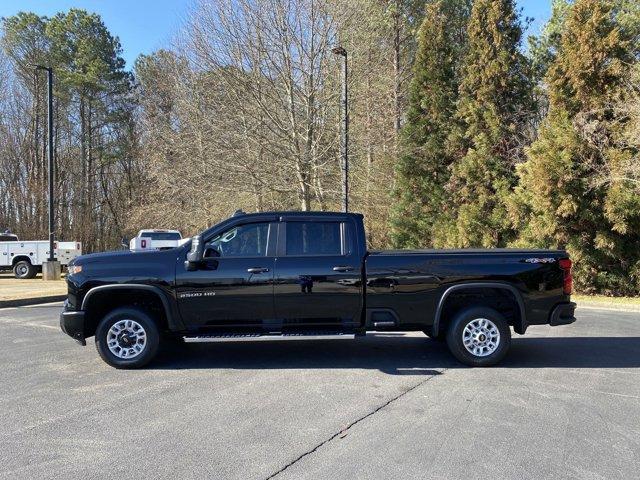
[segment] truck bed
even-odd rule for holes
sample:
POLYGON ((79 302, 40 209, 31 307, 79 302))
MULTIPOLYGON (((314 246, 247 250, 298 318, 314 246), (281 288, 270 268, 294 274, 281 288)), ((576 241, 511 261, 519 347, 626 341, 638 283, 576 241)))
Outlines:
POLYGON ((424 249, 402 250, 377 250, 369 251, 369 255, 428 255, 475 255, 516 254, 530 254, 550 256, 566 255, 566 251, 562 250, 530 249, 496 248, 491 248, 487 249, 424 249))
POLYGON ((383 309, 393 310, 397 315, 399 324, 411 328, 423 322, 429 323, 447 289, 454 285, 488 283, 507 284, 514 289, 516 294, 524 298, 529 315, 527 319, 528 324, 547 324, 549 313, 557 303, 569 301, 563 293, 562 286, 563 274, 558 264, 558 259, 568 257, 564 250, 516 249, 501 248, 496 249, 394 250, 369 252, 365 260, 366 282, 366 305, 368 310, 383 309))

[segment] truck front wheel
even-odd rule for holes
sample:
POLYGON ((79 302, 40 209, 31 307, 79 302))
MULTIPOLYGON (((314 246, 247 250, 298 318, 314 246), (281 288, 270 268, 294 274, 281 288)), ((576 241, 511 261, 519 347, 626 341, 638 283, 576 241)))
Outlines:
POLYGON ((97 327, 95 337, 96 347, 101 358, 108 364, 116 368, 125 369, 140 368, 149 363, 155 356, 158 349, 160 337, 156 323, 147 313, 137 308, 126 307, 116 309, 107 314, 97 327))
POLYGON ((13 269, 15 278, 20 279, 31 279, 35 277, 37 272, 35 267, 27 260, 20 260, 15 264, 13 269))
POLYGON ((502 360, 510 347, 511 334, 509 326, 506 320, 499 312, 487 307, 473 307, 459 312, 450 323, 447 333, 447 343, 451 352, 460 362, 473 367, 482 367, 494 365, 502 360))

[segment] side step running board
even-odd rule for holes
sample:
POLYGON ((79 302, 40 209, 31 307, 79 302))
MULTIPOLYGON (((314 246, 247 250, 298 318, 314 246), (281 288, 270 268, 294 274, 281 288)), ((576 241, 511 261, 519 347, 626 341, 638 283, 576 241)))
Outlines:
POLYGON ((353 340, 356 334, 344 334, 340 333, 332 334, 308 334, 293 333, 289 334, 239 334, 217 335, 184 336, 185 343, 229 342, 265 341, 300 340, 324 340, 347 339, 353 340))

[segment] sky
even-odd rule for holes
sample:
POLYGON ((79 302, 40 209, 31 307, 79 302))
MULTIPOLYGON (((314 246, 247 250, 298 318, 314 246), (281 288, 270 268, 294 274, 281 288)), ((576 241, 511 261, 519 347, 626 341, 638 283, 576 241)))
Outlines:
MULTIPOLYGON (((51 16, 60 11, 65 11, 73 7, 80 8, 99 14, 112 34, 119 37, 123 50, 123 56, 127 63, 127 68, 132 68, 134 62, 139 54, 148 54, 159 48, 170 46, 171 40, 178 30, 194 0, 0 0, 0 18, 13 15, 20 11, 31 11, 42 16, 51 16)), ((522 16, 534 18, 525 35, 538 34, 551 14, 551 0, 517 0, 518 7, 522 9, 522 16)))

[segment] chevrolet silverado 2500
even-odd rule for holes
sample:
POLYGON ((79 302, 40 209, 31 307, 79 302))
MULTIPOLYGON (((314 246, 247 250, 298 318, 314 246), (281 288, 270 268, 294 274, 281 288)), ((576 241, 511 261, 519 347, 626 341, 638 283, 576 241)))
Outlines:
POLYGON ((574 322, 575 304, 570 301, 572 284, 571 263, 566 251, 498 249, 367 251, 362 214, 351 213, 303 212, 279 212, 271 213, 238 214, 206 230, 183 245, 168 250, 134 253, 121 251, 80 256, 69 265, 68 298, 60 318, 61 330, 85 346, 86 338, 94 336, 98 352, 107 363, 118 368, 134 368, 148 364, 165 341, 189 341, 244 340, 353 335, 355 339, 369 331, 422 332, 434 339, 446 341, 451 352, 460 362, 472 366, 490 366, 500 361, 510 348, 511 330, 522 335, 530 325, 564 325, 574 322))

